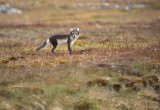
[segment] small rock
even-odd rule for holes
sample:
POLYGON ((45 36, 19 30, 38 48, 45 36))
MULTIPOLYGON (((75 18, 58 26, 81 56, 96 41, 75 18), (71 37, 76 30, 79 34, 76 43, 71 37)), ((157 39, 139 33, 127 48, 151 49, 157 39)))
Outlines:
POLYGON ((14 8, 12 8, 8 5, 4 5, 0 4, 0 13, 14 14, 21 14, 23 12, 21 10, 14 8))
POLYGON ((71 7, 76 8, 86 8, 94 10, 100 9, 100 10, 104 9, 102 10, 113 10, 111 9, 123 10, 123 9, 127 11, 129 11, 135 9, 142 9, 150 7, 148 6, 150 5, 141 3, 137 4, 139 3, 135 4, 128 4, 130 5, 127 4, 123 6, 119 3, 107 3, 109 2, 95 3, 90 2, 88 3, 77 3, 72 5, 71 7))

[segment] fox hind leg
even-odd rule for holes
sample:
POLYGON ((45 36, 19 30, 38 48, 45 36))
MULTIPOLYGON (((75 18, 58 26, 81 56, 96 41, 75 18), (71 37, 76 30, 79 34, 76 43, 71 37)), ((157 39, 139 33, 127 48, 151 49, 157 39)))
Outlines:
POLYGON ((56 49, 58 44, 56 43, 52 45, 54 46, 53 47, 51 52, 54 54, 55 53, 55 49, 56 49))

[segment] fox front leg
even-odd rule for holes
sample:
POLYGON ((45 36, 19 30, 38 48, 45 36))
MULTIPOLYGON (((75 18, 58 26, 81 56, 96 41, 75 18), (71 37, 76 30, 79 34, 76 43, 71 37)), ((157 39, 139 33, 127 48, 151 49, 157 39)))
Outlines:
POLYGON ((68 50, 70 55, 72 55, 72 49, 71 42, 68 42, 68 50))

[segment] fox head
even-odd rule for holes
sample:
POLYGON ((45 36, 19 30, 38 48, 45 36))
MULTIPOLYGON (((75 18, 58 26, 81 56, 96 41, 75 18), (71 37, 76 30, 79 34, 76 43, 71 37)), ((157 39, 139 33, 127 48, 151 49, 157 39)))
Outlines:
POLYGON ((74 39, 79 37, 79 30, 80 32, 79 28, 75 29, 72 29, 71 27, 70 32, 70 36, 74 39))

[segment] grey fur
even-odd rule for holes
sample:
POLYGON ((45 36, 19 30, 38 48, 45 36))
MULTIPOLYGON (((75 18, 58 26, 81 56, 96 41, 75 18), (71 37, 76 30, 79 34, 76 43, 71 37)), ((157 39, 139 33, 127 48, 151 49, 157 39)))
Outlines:
POLYGON ((36 51, 40 51, 42 49, 46 47, 49 42, 49 39, 46 40, 40 45, 36 48, 36 51), (48 42, 47 43, 47 41, 48 41, 48 42))

